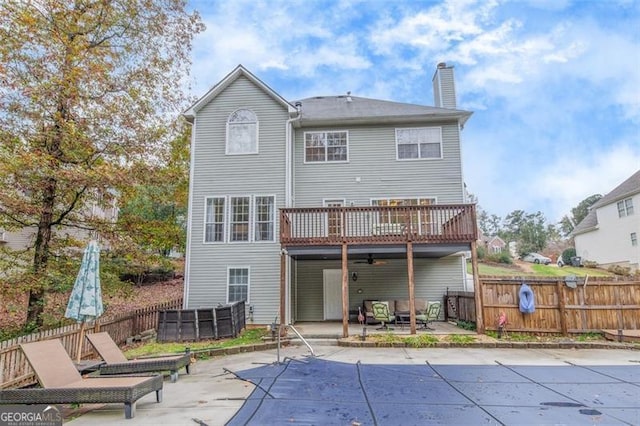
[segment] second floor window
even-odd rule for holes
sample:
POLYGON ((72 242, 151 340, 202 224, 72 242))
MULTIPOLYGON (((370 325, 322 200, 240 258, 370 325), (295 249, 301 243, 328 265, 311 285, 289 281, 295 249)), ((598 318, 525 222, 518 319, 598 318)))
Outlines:
POLYGON ((258 153, 258 121, 257 117, 251 110, 245 109, 240 109, 233 112, 229 117, 227 123, 227 133, 226 154, 230 155, 249 154, 254 154, 258 153))
POLYGON ((230 197, 230 236, 229 241, 234 242, 245 241, 249 241, 250 206, 250 197, 230 197))
POLYGON ((274 195, 247 195, 245 196, 222 196, 205 198, 204 231, 204 243, 225 243, 274 242, 276 230, 276 201, 274 195))
POLYGON ((224 242, 225 203, 225 197, 218 197, 214 198, 206 198, 205 223, 205 242, 224 242))
POLYGON ((627 216, 633 215, 633 207, 632 198, 627 198, 627 199, 619 201, 617 204, 618 212, 620 218, 627 216))
POLYGON ((333 132, 307 132, 304 134, 305 146, 305 162, 309 163, 314 162, 344 162, 348 161, 348 131, 335 131, 333 132))
POLYGON ((397 159, 400 160, 423 159, 438 159, 442 158, 442 136, 440 127, 423 127, 421 128, 400 128, 396 129, 396 137, 397 159))
POLYGON ((274 197, 270 196, 256 196, 255 199, 255 241, 273 241, 274 237, 275 209, 274 211, 275 203, 274 197))

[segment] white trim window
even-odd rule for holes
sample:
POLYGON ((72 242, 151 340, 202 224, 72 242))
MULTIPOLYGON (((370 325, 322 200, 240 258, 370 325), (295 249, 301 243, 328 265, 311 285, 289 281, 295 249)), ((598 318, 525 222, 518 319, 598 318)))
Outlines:
POLYGON ((274 241, 275 235, 275 196, 254 196, 254 235, 255 241, 274 241))
POLYGON ((628 198, 617 202, 617 206, 618 212, 620 218, 633 215, 634 211, 633 207, 632 198, 628 198))
POLYGON ((218 242, 224 242, 225 228, 225 205, 226 197, 207 197, 205 200, 205 218, 204 223, 205 232, 204 241, 205 243, 218 242))
POLYGON ((230 197, 229 206, 229 242, 246 242, 250 241, 250 196, 243 196, 241 197, 230 197))
POLYGON ((634 248, 635 247, 638 245, 637 233, 635 232, 633 232, 630 234, 631 244, 634 248))
POLYGON ((227 296, 227 303, 239 302, 242 301, 249 302, 250 267, 228 267, 227 296))
POLYGON ((348 162, 348 131, 332 131, 330 132, 304 132, 305 150, 305 163, 332 162, 348 162))
POLYGON ((423 127, 419 128, 396 128, 396 144, 397 160, 437 159, 442 159, 442 131, 441 127, 423 127))
POLYGON ((227 122, 226 155, 258 154, 258 120, 256 114, 248 109, 238 109, 229 115, 227 122))

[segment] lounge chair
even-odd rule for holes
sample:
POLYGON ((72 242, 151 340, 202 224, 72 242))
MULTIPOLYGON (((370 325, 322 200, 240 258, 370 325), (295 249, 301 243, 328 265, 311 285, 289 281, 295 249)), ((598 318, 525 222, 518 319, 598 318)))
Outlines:
POLYGON ((384 302, 375 301, 372 302, 373 318, 376 320, 381 322, 381 327, 377 328, 377 330, 393 330, 393 328, 390 328, 388 324, 394 320, 395 316, 390 314, 388 302, 384 302))
POLYGON ((422 328, 429 330, 435 330, 428 325, 437 320, 439 316, 441 308, 441 302, 437 301, 435 302, 429 302, 428 307, 424 314, 416 315, 416 321, 422 324, 422 328))
POLYGON ((86 337, 106 364, 102 365, 99 371, 101 375, 131 374, 149 372, 153 372, 170 371, 171 382, 175 382, 178 378, 178 369, 185 367, 188 374, 191 360, 190 354, 171 356, 144 358, 133 360, 128 360, 107 332, 98 332, 100 333, 88 334, 86 337))
POLYGON ((161 375, 105 377, 82 377, 59 339, 20 344, 20 346, 35 373, 41 388, 12 389, 0 390, 0 404, 66 404, 89 403, 125 403, 125 417, 129 419, 135 416, 135 404, 138 399, 152 392, 156 391, 156 401, 161 403, 162 397, 163 379, 161 375))

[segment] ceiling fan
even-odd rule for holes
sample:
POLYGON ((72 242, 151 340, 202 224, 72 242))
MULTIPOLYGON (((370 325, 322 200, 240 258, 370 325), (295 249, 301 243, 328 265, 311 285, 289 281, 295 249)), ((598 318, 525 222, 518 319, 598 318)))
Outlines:
POLYGON ((369 254, 367 258, 362 260, 357 260, 352 263, 356 264, 360 264, 379 265, 383 265, 387 263, 386 261, 379 260, 375 260, 372 255, 373 254, 369 254))

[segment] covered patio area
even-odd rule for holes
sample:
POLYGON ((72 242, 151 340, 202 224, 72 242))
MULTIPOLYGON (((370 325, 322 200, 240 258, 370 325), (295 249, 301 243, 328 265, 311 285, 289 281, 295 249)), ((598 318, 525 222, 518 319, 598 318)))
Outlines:
MULTIPOLYGON (((325 321, 321 322, 299 322, 294 325, 295 329, 306 339, 336 339, 343 338, 343 326, 342 322, 334 322, 325 321)), ((391 330, 379 330, 380 325, 362 325, 355 323, 348 323, 348 336, 361 336, 363 333, 363 328, 366 329, 366 335, 386 334, 403 335, 410 335, 412 334, 410 325, 390 324, 391 330)), ((444 321, 434 321, 429 325, 433 330, 417 328, 417 334, 445 335, 478 335, 475 331, 466 330, 444 321)), ((288 336, 294 338, 296 334, 289 330, 288 336)))

